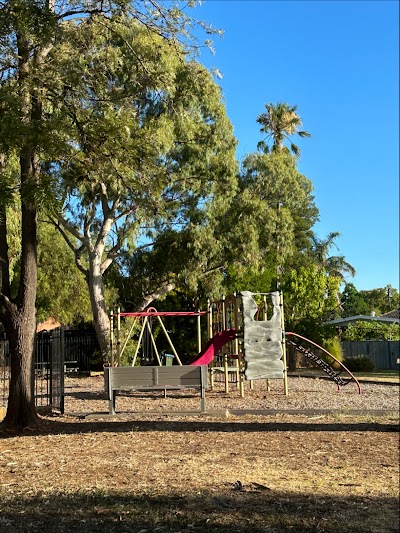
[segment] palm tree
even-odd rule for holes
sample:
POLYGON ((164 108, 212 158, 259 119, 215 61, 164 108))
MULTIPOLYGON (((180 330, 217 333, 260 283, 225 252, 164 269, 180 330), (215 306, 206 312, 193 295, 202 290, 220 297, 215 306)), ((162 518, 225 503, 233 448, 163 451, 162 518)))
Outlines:
MULTIPOLYGON (((354 277, 356 273, 355 268, 347 262, 345 260, 344 256, 330 256, 329 251, 333 246, 338 248, 334 240, 340 236, 340 232, 330 232, 325 239, 318 239, 315 235, 311 238, 313 246, 311 252, 313 260, 315 261, 319 270, 325 272, 327 276, 336 278, 340 280, 339 286, 346 281, 346 274, 354 277)), ((336 301, 336 308, 343 312, 343 309, 340 298, 339 290, 335 290, 334 294, 333 294, 336 301)))
POLYGON ((259 115, 256 121, 262 126, 260 131, 267 134, 265 138, 257 144, 257 148, 267 153, 271 151, 281 152, 283 151, 292 152, 298 158, 300 154, 300 148, 292 142, 288 137, 296 134, 302 137, 311 137, 311 134, 305 131, 298 131, 302 124, 302 120, 296 112, 298 106, 290 106, 289 104, 279 102, 275 105, 271 103, 265 105, 267 112, 259 115), (290 151, 284 144, 285 140, 290 141, 290 151), (271 139, 273 143, 271 149, 268 143, 271 139))
POLYGON ((337 249, 337 246, 334 241, 340 236, 340 232, 330 232, 325 239, 319 239, 315 236, 312 237, 312 241, 313 245, 312 254, 316 260, 319 269, 325 271, 328 276, 340 278, 341 282, 345 282, 345 275, 347 274, 353 277, 355 276, 356 272, 355 268, 347 262, 345 261, 344 256, 329 256, 329 251, 334 245, 337 249))

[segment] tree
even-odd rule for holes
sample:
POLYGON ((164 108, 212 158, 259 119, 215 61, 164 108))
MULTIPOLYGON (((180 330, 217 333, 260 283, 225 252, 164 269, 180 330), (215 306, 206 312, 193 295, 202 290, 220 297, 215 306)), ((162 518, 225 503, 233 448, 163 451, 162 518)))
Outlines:
MULTIPOLYGON (((85 84, 85 78, 73 79, 70 70, 57 70, 61 62, 53 60, 67 57, 74 49, 70 28, 84 27, 86 22, 95 16, 102 17, 104 23, 125 13, 130 18, 174 45, 181 40, 188 44, 193 20, 174 2, 162 3, 135 1, 89 1, 84 2, 49 0, 34 2, 23 0, 0 1, 0 174, 0 317, 9 338, 11 357, 11 376, 8 406, 3 426, 24 427, 38 423, 33 394, 33 353, 36 322, 35 304, 37 281, 37 213, 39 206, 51 203, 53 188, 48 169, 73 152, 74 140, 69 137, 65 117, 57 112, 62 105, 65 91, 73 81, 85 84), (19 284, 15 296, 11 289, 7 205, 17 205, 16 195, 21 209, 21 247, 19 284), (17 170, 13 168, 12 161, 17 161, 17 170)), ((189 5, 193 6, 195 2, 190 0, 189 5)))
POLYGON ((336 306, 336 295, 340 283, 339 279, 328 275, 319 269, 317 265, 310 263, 295 269, 291 269, 286 272, 282 285, 285 296, 285 317, 287 328, 292 331, 304 335, 317 341, 322 339, 324 333, 322 324, 332 313, 336 306))
MULTIPOLYGON (((87 281, 96 332, 103 355, 108 352, 109 322, 103 287, 103 277, 114 260, 124 252, 131 253, 138 249, 164 250, 159 265, 165 263, 166 253, 164 242, 170 247, 179 240, 192 248, 198 225, 211 224, 212 212, 218 206, 220 214, 235 189, 235 142, 218 87, 207 70, 198 63, 185 58, 185 50, 177 45, 173 47, 159 36, 152 35, 129 19, 119 19, 105 23, 93 16, 84 28, 71 28, 77 48, 77 57, 69 56, 63 69, 73 71, 79 60, 79 72, 72 72, 72 79, 85 74, 85 85, 80 88, 75 83, 66 89, 60 113, 68 117, 72 145, 71 154, 49 170, 51 177, 58 182, 61 211, 51 218, 75 254, 75 262, 87 281), (124 30, 121 36, 121 20, 124 30)), ((138 308, 143 308, 175 286, 174 279, 158 279, 159 285, 143 296, 138 308)))
POLYGON ((265 105, 267 111, 258 116, 257 121, 261 126, 260 132, 267 134, 265 138, 257 144, 258 149, 266 153, 273 152, 291 151, 297 158, 300 154, 300 148, 290 140, 290 136, 297 134, 301 137, 311 137, 310 133, 298 130, 302 124, 301 118, 297 113, 297 106, 290 106, 290 104, 278 102, 276 105, 271 103, 265 105), (290 144, 290 149, 283 145, 287 139, 290 144), (270 148, 268 143, 272 139, 272 147, 270 148))
POLYGON ((379 340, 400 341, 400 328, 398 323, 390 324, 385 324, 377 322, 370 322, 360 321, 348 325, 342 336, 342 340, 353 341, 375 340, 379 340))
POLYGON ((399 294, 398 290, 389 285, 383 288, 377 288, 370 290, 364 290, 360 292, 368 307, 368 312, 374 311, 376 315, 380 315, 394 310, 399 308, 400 304, 399 294))
POLYGON ((351 283, 346 283, 344 287, 343 291, 340 296, 341 305, 342 309, 342 316, 345 317, 360 315, 365 315, 371 312, 371 310, 362 293, 356 289, 355 285, 351 283))
POLYGON ((243 257, 251 257, 253 262, 258 255, 259 264, 267 265, 275 271, 274 276, 275 286, 269 289, 276 288, 277 268, 281 271, 294 254, 306 247, 312 234, 312 228, 318 218, 318 210, 315 206, 311 182, 297 170, 295 158, 285 152, 273 152, 269 154, 250 154, 243 162, 240 180, 240 190, 231 209, 231 218, 227 218, 227 223, 234 225, 237 241, 243 240, 242 244, 237 243, 237 249, 243 248, 243 257))
POLYGON ((313 200, 311 182, 296 170, 295 162, 289 154, 253 154, 246 159, 239 177, 239 185, 236 194, 227 200, 225 195, 215 197, 210 210, 201 214, 201 219, 179 231, 168 230, 160 233, 152 245, 139 247, 134 252, 119 258, 120 274, 116 276, 120 294, 124 296, 131 310, 150 303, 146 295, 161 297, 156 288, 168 285, 185 293, 195 293, 199 298, 218 297, 223 293, 247 289, 269 291, 276 280, 277 251, 276 244, 278 239, 280 246, 279 261, 290 257, 314 223, 318 213, 313 200), (276 203, 281 202, 281 209, 277 210, 276 203))
POLYGON ((73 255, 58 231, 49 224, 39 222, 38 227, 38 283, 36 303, 38 323, 52 316, 61 323, 67 325, 72 325, 85 322, 90 322, 92 317, 89 297, 85 280, 81 272, 76 268, 73 255))

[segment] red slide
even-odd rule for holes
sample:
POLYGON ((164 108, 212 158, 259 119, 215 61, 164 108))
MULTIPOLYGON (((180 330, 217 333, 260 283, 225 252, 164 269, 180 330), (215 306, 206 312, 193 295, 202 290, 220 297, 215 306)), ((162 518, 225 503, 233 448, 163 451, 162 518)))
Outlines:
POLYGON ((211 362, 214 357, 227 342, 236 338, 236 329, 229 329, 218 333, 210 339, 200 354, 198 355, 196 360, 189 365, 196 365, 194 366, 203 365, 207 365, 211 362))

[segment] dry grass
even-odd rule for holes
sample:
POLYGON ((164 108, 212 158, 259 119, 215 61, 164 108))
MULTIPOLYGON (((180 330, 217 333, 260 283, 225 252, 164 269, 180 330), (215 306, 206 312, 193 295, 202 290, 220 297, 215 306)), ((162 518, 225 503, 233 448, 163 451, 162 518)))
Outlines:
MULTIPOLYGON (((131 413, 119 419, 77 419, 74 415, 43 418, 43 429, 34 433, 26 431, 23 435, 4 435, 0 442, 0 529, 9 532, 169 532, 302 532, 398 532, 399 457, 398 418, 392 415, 379 417, 351 416, 341 414, 321 416, 252 416, 206 417, 157 414, 136 416, 131 413)), ((120 406, 150 402, 153 408, 166 402, 167 407, 179 405, 180 409, 198 407, 198 398, 186 394, 169 398, 119 398, 120 406)), ((68 411, 81 411, 85 400, 81 389, 75 387, 67 400, 68 411)), ((97 401, 105 408, 104 396, 92 389, 88 407, 98 409, 97 401)), ((217 392, 208 395, 211 405, 223 404, 228 398, 217 392)), ((387 394, 395 399, 399 389, 388 386, 387 394)), ((231 400, 233 404, 240 401, 234 391, 231 400)), ((253 397, 247 394, 247 407, 251 406, 253 397)), ((382 393, 382 399, 388 406, 388 398, 382 393)))

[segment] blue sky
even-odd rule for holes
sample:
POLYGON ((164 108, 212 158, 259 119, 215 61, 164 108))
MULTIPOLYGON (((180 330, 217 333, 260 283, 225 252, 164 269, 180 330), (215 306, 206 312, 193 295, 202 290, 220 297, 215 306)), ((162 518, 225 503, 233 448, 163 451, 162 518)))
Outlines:
POLYGON ((209 0, 196 9, 195 16, 225 31, 223 38, 214 38, 216 54, 203 53, 200 59, 208 68, 217 67, 224 76, 220 81, 227 107, 238 141, 238 159, 255 150, 261 135, 255 118, 264 111, 264 103, 281 101, 297 106, 305 128, 313 138, 294 141, 303 149, 298 169, 313 182, 316 205, 320 212, 320 220, 315 229, 321 239, 333 230, 342 235, 337 241, 340 250, 331 250, 332 255, 343 255, 357 270, 357 277, 348 279, 361 291, 389 285, 399 288, 399 7, 397 0, 364 1, 338 0, 291 1, 209 0))

